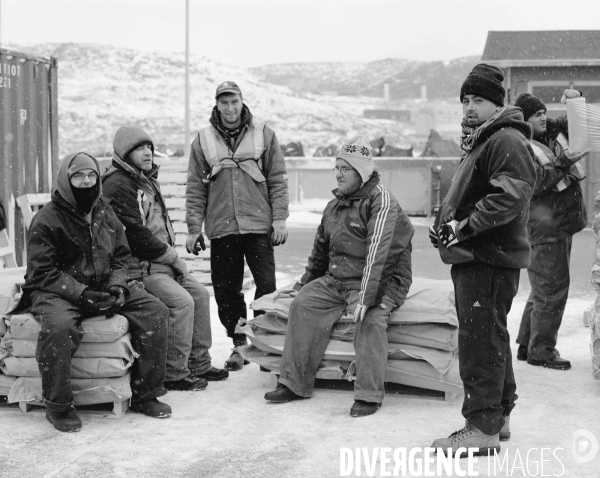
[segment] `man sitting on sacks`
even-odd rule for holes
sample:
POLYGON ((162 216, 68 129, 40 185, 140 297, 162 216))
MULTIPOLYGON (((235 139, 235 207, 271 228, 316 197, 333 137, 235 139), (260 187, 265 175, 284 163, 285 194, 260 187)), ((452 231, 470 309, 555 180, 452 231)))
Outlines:
POLYGON ((264 396, 266 400, 277 403, 309 398, 313 389, 316 372, 328 344, 332 327, 342 316, 345 310, 354 312, 355 327, 353 340, 356 358, 355 402, 350 411, 352 417, 372 415, 380 407, 384 394, 384 383, 388 352, 387 321, 393 310, 404 303, 412 281, 411 262, 411 240, 415 230, 396 200, 380 182, 380 176, 373 169, 372 147, 364 137, 358 136, 343 144, 338 154, 334 170, 338 186, 333 192, 335 197, 325 208, 305 274, 295 288, 299 291, 290 308, 288 326, 280 368, 281 374, 277 388, 264 396))
POLYGON ((95 158, 82 152, 66 156, 61 163, 50 203, 46 204, 35 216, 28 232, 27 245, 28 261, 23 299, 15 311, 23 310, 31 304, 30 311, 41 324, 36 355, 42 380, 43 398, 46 408, 46 417, 58 431, 69 432, 80 431, 82 424, 74 409, 70 378, 72 357, 80 344, 83 334, 81 320, 91 316, 120 314, 127 318, 134 350, 139 354, 131 369, 131 381, 132 389, 131 410, 158 418, 168 417, 172 413, 169 405, 159 402, 156 398, 166 394, 163 384, 165 373, 168 308, 159 300, 135 286, 129 287, 126 281, 129 251, 123 227, 106 199, 101 197, 101 184, 99 180, 99 166, 95 158))

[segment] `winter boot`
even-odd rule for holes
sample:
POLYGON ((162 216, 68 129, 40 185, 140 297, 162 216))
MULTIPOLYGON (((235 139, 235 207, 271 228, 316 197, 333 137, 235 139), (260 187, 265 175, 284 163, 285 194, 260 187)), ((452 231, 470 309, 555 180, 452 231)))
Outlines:
POLYGON ((80 419, 77 415, 74 408, 72 407, 66 411, 61 411, 53 410, 47 407, 46 408, 46 417, 49 422, 53 424, 54 428, 59 431, 68 433, 81 431, 82 423, 80 419))
POLYGON ((353 417, 361 417, 371 415, 375 413, 381 406, 381 403, 372 402, 368 402, 360 400, 356 400, 351 408, 350 415, 353 417))
POLYGON ((296 394, 289 388, 282 384, 278 384, 276 389, 270 392, 267 392, 264 397, 264 399, 273 403, 285 403, 296 400, 301 400, 307 398, 296 394))
POLYGON ((144 414, 151 417, 156 418, 169 418, 172 412, 171 407, 167 404, 160 402, 155 398, 146 401, 131 403, 130 408, 132 412, 144 414))
POLYGON ((230 358, 226 361, 224 366, 226 370, 233 371, 237 371, 242 369, 244 365, 248 365, 250 362, 244 359, 239 352, 238 347, 245 346, 247 342, 246 341, 246 336, 243 334, 234 334, 233 341, 234 349, 233 347, 232 352, 230 358))
POLYGON ((511 436, 510 427, 510 416, 504 416, 504 424, 501 429, 499 433, 499 440, 502 441, 507 441, 509 440, 511 436))
MULTIPOLYGON (((467 421, 464 428, 453 433, 449 437, 435 440, 431 446, 437 450, 441 448, 441 452, 446 455, 450 453, 455 456, 458 449, 463 447, 467 449, 471 448, 475 449, 474 456, 489 455, 500 451, 499 438, 499 434, 489 435, 485 434, 467 421)), ((461 453, 460 458, 467 456, 468 454, 466 451, 461 453)))
POLYGON ((168 390, 179 391, 198 391, 203 390, 207 387, 208 383, 206 379, 199 377, 188 376, 179 380, 173 381, 166 381, 163 383, 164 387, 168 390))

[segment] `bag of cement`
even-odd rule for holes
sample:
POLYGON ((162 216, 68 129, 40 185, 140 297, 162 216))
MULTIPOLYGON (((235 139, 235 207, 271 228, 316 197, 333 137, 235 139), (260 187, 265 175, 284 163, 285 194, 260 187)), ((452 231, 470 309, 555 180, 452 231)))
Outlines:
POLYGON ((438 371, 428 363, 423 361, 388 360, 386 371, 386 381, 406 384, 434 390, 438 390, 447 391, 455 393, 461 393, 463 388, 463 384, 459 373, 458 360, 443 374, 438 371), (406 377, 423 380, 421 385, 416 385, 417 380, 410 380, 406 377))
MULTIPOLYGON (((82 342, 111 342, 125 335, 128 331, 128 322, 126 318, 120 315, 116 315, 108 319, 104 316, 99 316, 85 319, 81 321, 81 326, 83 330, 83 335, 82 342)), ((12 337, 18 339, 37 340, 41 325, 30 312, 25 314, 17 314, 9 316, 9 326, 12 337)))
MULTIPOLYGON (((112 342, 82 342, 73 356, 77 358, 120 358, 131 362, 137 356, 132 347, 130 334, 125 334, 124 336, 112 342)), ((0 360, 5 349, 9 355, 19 357, 35 357, 37 344, 37 340, 30 340, 10 338, 10 333, 0 343, 0 360)))
POLYGON ((15 377, 11 377, 0 373, 0 396, 4 396, 8 395, 16 379, 15 377))
POLYGON ((297 291, 290 289, 281 289, 263 296, 252 302, 250 307, 254 310, 260 310, 274 314, 279 317, 284 318, 288 318, 289 308, 293 300, 297 294, 297 291))
MULTIPOLYGON (((73 393, 73 398, 75 406, 80 405, 87 405, 99 403, 105 403, 124 400, 130 398, 132 394, 130 384, 130 375, 127 374, 121 377, 111 378, 79 379, 71 379, 71 386, 73 393)), ((13 403, 23 401, 42 401, 42 389, 41 378, 23 377, 19 377, 15 381, 8 395, 8 403, 13 403)))
MULTIPOLYGON (((7 332, 8 330, 5 320, 4 316, 0 316, 0 339, 2 339, 7 332)), ((1 308, 1 303, 0 305, 0 310, 1 308)))
POLYGON ((455 352, 458 348, 458 328, 447 324, 426 324, 395 324, 388 326, 387 332, 388 342, 391 343, 408 344, 455 352))
MULTIPOLYGON (((107 358, 72 358, 71 365, 71 378, 100 378, 117 377, 125 375, 133 362, 121 359, 107 358)), ((38 364, 35 358, 26 358, 9 356, 0 361, 0 369, 6 375, 18 377, 40 377, 38 364)))

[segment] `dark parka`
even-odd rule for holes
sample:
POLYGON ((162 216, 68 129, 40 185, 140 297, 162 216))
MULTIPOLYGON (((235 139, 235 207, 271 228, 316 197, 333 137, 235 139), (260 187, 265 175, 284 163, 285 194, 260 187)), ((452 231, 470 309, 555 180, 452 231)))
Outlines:
POLYGON ((465 221, 461 233, 467 236, 466 240, 447 249, 439 240, 439 251, 443 262, 450 264, 478 261, 494 266, 513 268, 527 268, 531 257, 526 227, 529 215, 529 205, 536 179, 534 164, 534 154, 530 144, 531 126, 525 122, 520 108, 506 106, 494 120, 481 130, 470 151, 464 155, 453 178, 451 186, 439 210, 434 226, 436 230, 442 225, 453 220, 465 221))
POLYGON ((396 200, 380 182, 380 178, 376 170, 370 179, 360 188, 348 197, 338 194, 337 189, 333 191, 336 198, 327 204, 315 240, 306 271, 301 280, 303 285, 326 274, 341 282, 342 286, 352 290, 361 290, 359 300, 361 304, 371 306, 380 304, 383 296, 388 295, 400 307, 404 302, 412 282, 411 259, 411 240, 414 234, 414 228, 396 200))
POLYGON ((533 138, 545 145, 556 154, 556 158, 550 158, 553 163, 543 164, 537 159, 535 163, 537 178, 531 202, 528 228, 531 244, 534 245, 551 242, 555 242, 583 230, 587 225, 585 204, 578 179, 572 176, 569 172, 571 165, 569 161, 565 159, 564 152, 555 139, 561 133, 568 139, 568 125, 566 116, 562 116, 555 120, 548 118, 547 123, 547 132, 542 136, 533 138), (559 182, 568 178, 570 182, 567 188, 558 192, 555 187, 559 182))
MULTIPOLYGON (((86 221, 83 213, 77 208, 68 177, 68 169, 72 160, 78 155, 87 153, 76 153, 66 157, 61 163, 52 195, 52 200, 35 215, 29 229, 27 243, 28 258, 26 278, 24 289, 25 294, 35 291, 42 291, 56 294, 73 303, 77 303, 82 292, 87 288, 97 291, 103 291, 113 285, 118 285, 127 290, 127 263, 130 252, 123 227, 105 198, 100 197, 101 185, 98 189, 98 197, 91 211, 91 225, 86 221)), ((97 161, 92 157, 98 168, 97 161)))

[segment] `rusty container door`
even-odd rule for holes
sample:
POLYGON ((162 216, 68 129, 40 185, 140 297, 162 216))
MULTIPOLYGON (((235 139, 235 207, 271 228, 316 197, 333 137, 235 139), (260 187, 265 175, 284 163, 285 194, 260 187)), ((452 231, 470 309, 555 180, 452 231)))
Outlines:
POLYGON ((10 218, 9 236, 14 239, 17 261, 21 264, 25 243, 25 235, 22 225, 20 212, 15 209, 15 199, 23 194, 49 192, 58 164, 57 68, 56 58, 36 57, 0 48, 0 197, 10 218))

